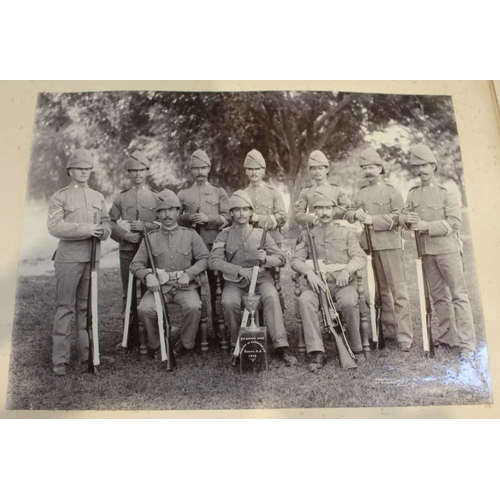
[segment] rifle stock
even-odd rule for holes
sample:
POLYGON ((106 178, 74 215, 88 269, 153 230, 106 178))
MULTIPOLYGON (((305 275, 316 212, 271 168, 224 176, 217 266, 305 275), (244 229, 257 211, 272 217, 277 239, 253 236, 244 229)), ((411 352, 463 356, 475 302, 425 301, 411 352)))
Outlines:
MULTIPOLYGON (((90 273, 90 279, 87 303, 87 316, 86 329, 88 334, 89 340, 88 372, 96 375, 97 371, 96 367, 100 364, 99 353, 98 322, 97 280, 96 262, 97 238, 91 236, 91 250, 90 273)), ((94 217, 94 223, 96 223, 96 217, 94 217)))
MULTIPOLYGON (((170 337, 170 328, 165 300, 160 286, 160 291, 153 293, 157 312, 159 328, 160 346, 161 358, 162 362, 166 362, 166 371, 172 371, 176 369, 176 362, 170 337)), ((144 227, 144 241, 153 273, 160 283, 160 281, 153 256, 151 245, 147 229, 148 228, 144 227)))
MULTIPOLYGON (((249 289, 249 293, 250 295, 255 293, 256 284, 260 267, 260 262, 256 262, 258 263, 252 268, 252 276, 249 289)), ((240 354, 240 336, 238 335, 237 341, 233 353, 233 358, 232 362, 233 366, 237 366, 237 361, 240 354)), ((259 247, 259 251, 260 250, 264 249, 268 230, 268 222, 267 220, 264 228, 259 247)), ((240 326, 240 330, 246 327, 248 322, 249 315, 249 311, 245 308, 240 326)))
POLYGON ((355 357, 348 344, 345 334, 344 328, 335 307, 334 302, 328 287, 328 284, 320 268, 315 245, 314 238, 310 230, 309 223, 306 223, 306 228, 308 241, 308 245, 310 249, 314 266, 314 271, 324 284, 327 291, 319 290, 320 309, 324 323, 329 332, 332 336, 335 342, 341 367, 344 369, 353 369, 357 368, 357 363, 355 357))

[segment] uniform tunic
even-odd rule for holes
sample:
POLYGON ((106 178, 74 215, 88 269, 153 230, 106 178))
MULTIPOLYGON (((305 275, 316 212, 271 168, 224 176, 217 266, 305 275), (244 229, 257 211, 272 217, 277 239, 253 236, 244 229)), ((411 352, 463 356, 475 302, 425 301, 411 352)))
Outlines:
POLYGON ((189 188, 180 191, 177 195, 183 206, 183 212, 179 219, 179 224, 186 227, 191 227, 191 223, 188 216, 198 211, 207 215, 209 220, 206 224, 199 225, 196 229, 207 246, 211 245, 215 240, 221 229, 227 226, 230 219, 228 208, 229 201, 226 193, 224 189, 206 182, 204 185, 195 184, 189 188))
MULTIPOLYGON (((123 306, 125 306, 128 284, 130 265, 135 254, 139 246, 140 242, 136 244, 129 242, 124 239, 125 234, 130 231, 129 226, 130 222, 138 220, 147 223, 153 222, 156 218, 156 210, 155 208, 158 197, 158 192, 149 189, 144 185, 138 189, 134 187, 123 191, 116 197, 111 208, 110 213, 112 228, 111 238, 119 243, 120 268, 123 294, 123 306)), ((150 229, 155 225, 149 224, 146 226, 150 229)))
POLYGON ((476 347, 476 339, 474 325, 463 270, 459 232, 462 222, 460 209, 454 195, 448 192, 445 188, 434 181, 425 186, 419 185, 412 188, 408 194, 407 204, 413 206, 413 210, 428 224, 428 232, 421 233, 422 252, 424 268, 439 323, 439 334, 435 340, 450 345, 458 345, 462 349, 474 351, 476 347))
MULTIPOLYGON (((313 220, 308 212, 312 210, 312 201, 316 193, 317 188, 327 186, 329 198, 334 201, 338 205, 346 208, 351 205, 351 200, 338 185, 330 183, 325 181, 322 185, 314 184, 303 189, 302 189, 294 206, 294 217, 297 223, 304 225, 308 222, 312 222, 313 220)), ((334 214, 334 219, 344 219, 346 211, 336 207, 334 214)))
MULTIPOLYGON (((83 186, 73 183, 54 194, 50 199, 47 224, 49 233, 60 239, 55 258, 55 266, 57 303, 53 331, 53 349, 52 360, 54 365, 69 364, 70 358, 71 330, 71 320, 75 315, 77 335, 77 359, 82 362, 88 359, 89 342, 86 330, 88 293, 90 278, 91 242, 91 227, 94 223, 103 225, 102 241, 111 234, 110 220, 103 195, 87 186, 83 186)), ((100 243, 98 242, 96 252, 96 261, 100 261, 100 243)))
MULTIPOLYGON (((379 291, 383 307, 382 319, 385 336, 389 338, 396 338, 401 347, 410 347, 413 338, 410 309, 402 252, 402 241, 398 231, 399 216, 404 206, 403 198, 398 190, 386 182, 379 180, 371 184, 367 184, 361 187, 353 202, 354 209, 348 210, 345 217, 350 223, 355 223, 355 210, 361 208, 368 214, 372 216, 373 222, 369 229, 373 248, 373 260, 377 273, 380 287, 379 291)), ((368 250, 364 231, 361 240, 362 249, 368 250)))
MULTIPOLYGON (((314 240, 318 259, 323 259, 326 264, 345 264, 344 268, 351 277, 358 271, 365 268, 367 259, 365 254, 361 248, 355 235, 349 230, 331 222, 327 226, 319 225, 310 230, 314 240)), ((336 283, 336 277, 340 271, 326 275, 329 288, 347 325, 346 337, 352 350, 357 353, 362 352, 363 348, 360 333, 360 325, 359 308, 356 279, 351 279, 348 285, 340 288, 336 283)), ((299 306, 302 322, 307 352, 320 351, 325 352, 319 322, 319 298, 317 293, 309 286, 299 297, 299 306)), ((305 261, 312 258, 312 253, 307 240, 307 232, 304 231, 297 241, 295 252, 291 259, 291 265, 292 269, 304 275, 312 269, 305 261)))
MULTIPOLYGON (((200 286, 199 274, 206 270, 209 253, 201 238, 194 230, 178 226, 168 229, 164 227, 148 234, 150 239, 155 266, 168 272, 184 271, 190 277, 190 284, 185 288, 178 288, 177 279, 171 280, 160 286, 167 303, 173 302, 181 306, 183 317, 183 326, 181 335, 182 343, 186 349, 190 349, 194 347, 201 314, 201 302, 200 297, 196 289, 200 286)), ((138 308, 139 316, 147 330, 150 349, 156 349, 160 346, 156 310, 153 293, 149 290, 142 299, 138 308)), ((148 258, 145 242, 143 241, 131 264, 131 271, 145 284, 147 275, 152 271, 147 268, 148 258)))
MULTIPOLYGON (((225 280, 222 296, 222 307, 226 325, 231 333, 231 344, 236 346, 241 320, 242 306, 241 301, 242 295, 248 292, 249 282, 238 275, 241 268, 251 268, 258 264, 257 254, 263 231, 248 224, 244 226, 234 223, 231 227, 224 229, 215 240, 209 260, 209 268, 223 272, 225 280)), ((275 348, 288 346, 287 334, 285 329, 283 316, 278 294, 274 285, 274 281, 269 270, 274 267, 283 267, 286 262, 285 255, 278 247, 272 237, 267 234, 264 246, 267 256, 266 263, 260 268, 257 280, 256 293, 261 294, 266 321, 273 344, 275 348)))
POLYGON ((263 228, 268 224, 268 232, 280 247, 282 239, 280 228, 284 226, 287 220, 285 205, 281 193, 273 186, 262 181, 256 186, 251 185, 242 190, 248 194, 254 206, 254 212, 258 217, 256 227, 263 228))

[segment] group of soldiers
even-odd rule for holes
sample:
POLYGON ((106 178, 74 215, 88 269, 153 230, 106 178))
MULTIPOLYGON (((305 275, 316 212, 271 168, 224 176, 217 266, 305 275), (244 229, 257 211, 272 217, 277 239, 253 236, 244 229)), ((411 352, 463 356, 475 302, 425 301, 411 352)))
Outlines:
MULTIPOLYGON (((135 150, 124 163, 132 185, 117 196, 108 212, 103 195, 87 185, 94 163, 91 152, 77 148, 68 161, 67 170, 72 182, 51 197, 48 216, 48 232, 60 240, 55 257, 57 303, 53 332, 53 370, 56 375, 65 375, 70 361, 71 319, 76 316, 78 362, 86 363, 89 355, 89 341, 86 329, 91 239, 104 240, 109 237, 118 242, 124 310, 130 272, 141 281, 144 292, 138 308, 138 316, 147 333, 148 353, 159 360, 160 338, 154 294, 160 290, 167 302, 181 306, 183 320, 179 340, 173 349, 176 357, 194 349, 202 308, 199 291, 201 274, 207 271, 211 299, 213 324, 215 329, 215 270, 223 275, 222 310, 233 348, 237 343, 242 313, 242 295, 248 292, 254 266, 260 265, 255 290, 261 297, 267 329, 277 358, 289 367, 299 362, 290 352, 281 304, 273 276, 275 269, 285 266, 281 229, 288 220, 283 197, 275 187, 263 181, 267 164, 261 153, 254 149, 247 154, 243 166, 251 184, 228 197, 224 189, 208 182, 212 162, 204 151, 196 150, 188 162, 195 183, 177 194, 167 188, 159 193, 147 187, 146 182, 150 163, 142 152, 135 150), (143 237, 144 231, 148 233, 157 274, 153 273, 143 237)), ((352 201, 338 185, 329 182, 330 162, 319 149, 310 154, 307 165, 314 184, 302 189, 294 207, 294 217, 297 223, 310 228, 318 258, 327 266, 326 280, 320 279, 311 266, 312 251, 305 230, 299 237, 290 261, 292 269, 306 277, 307 283, 298 300, 310 370, 317 371, 325 364, 325 350, 318 312, 318 292, 328 286, 345 323, 347 340, 355 356, 363 354, 356 273, 366 267, 367 242, 364 233, 360 242, 354 232, 337 221, 342 220, 367 226, 371 237, 373 256, 383 308, 384 338, 394 340, 401 352, 409 352, 413 342, 410 307, 403 260, 401 228, 420 232, 422 243, 422 258, 430 292, 440 327, 434 338, 434 347, 449 348, 458 347, 461 360, 471 359, 476 347, 475 331, 464 276, 460 236, 461 214, 456 198, 436 181, 437 159, 426 145, 416 145, 411 152, 410 162, 421 182, 410 190, 406 206, 400 192, 381 177, 385 172, 382 159, 374 149, 368 148, 358 158, 366 180, 352 201)), ((101 257, 98 244, 96 261, 101 257)))

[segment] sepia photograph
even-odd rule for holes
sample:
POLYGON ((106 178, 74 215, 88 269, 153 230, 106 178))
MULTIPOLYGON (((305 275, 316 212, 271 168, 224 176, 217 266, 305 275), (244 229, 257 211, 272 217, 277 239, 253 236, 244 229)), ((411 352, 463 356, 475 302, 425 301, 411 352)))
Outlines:
POLYGON ((463 160, 453 98, 447 95, 298 90, 225 92, 147 91, 39 92, 36 102, 24 212, 11 345, 6 406, 8 410, 198 410, 309 409, 487 405, 493 402, 483 305, 478 279, 463 160))

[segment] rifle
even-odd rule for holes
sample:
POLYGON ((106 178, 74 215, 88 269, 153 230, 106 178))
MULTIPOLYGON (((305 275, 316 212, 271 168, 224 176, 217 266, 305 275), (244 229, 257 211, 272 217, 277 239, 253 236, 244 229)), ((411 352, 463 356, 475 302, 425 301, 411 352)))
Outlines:
MULTIPOLYGON (((98 296, 97 298, 98 289, 96 263, 97 239, 96 237, 91 237, 91 250, 90 273, 90 279, 87 304, 87 318, 86 329, 88 334, 89 340, 88 373, 97 374, 97 367, 100 364, 99 353, 98 320, 98 296)), ((97 224, 97 217, 95 214, 94 219, 94 223, 97 224)))
POLYGON ((347 342, 344 328, 337 311, 326 280, 324 275, 321 271, 320 268, 313 236, 310 230, 309 223, 306 223, 308 245, 311 251, 314 267, 314 271, 324 284, 326 288, 326 292, 320 288, 318 295, 320 300, 320 309, 324 324, 326 328, 333 338, 335 342, 340 363, 343 369, 352 369, 357 368, 357 363, 355 357, 350 348, 347 342))
MULTIPOLYGON (((249 289, 249 296, 255 293, 256 284, 260 266, 260 261, 257 261, 256 265, 253 266, 252 271, 252 276, 249 289)), ((240 339, 238 334, 237 342, 233 352, 233 356, 232 365, 235 366, 237 365, 238 358, 240 354, 240 339)), ((264 249, 268 230, 268 222, 266 219, 266 224, 264 228, 263 227, 263 232, 258 250, 264 249)), ((240 326, 240 330, 246 327, 248 322, 249 315, 249 311, 245 308, 240 326)))
MULTIPOLYGON (((422 329, 423 347, 424 351, 428 357, 433 358, 435 354, 434 349, 431 326, 432 318, 432 311, 430 299, 430 295, 425 270, 423 265, 422 252, 421 235, 419 231, 414 230, 415 239, 417 251, 416 265, 420 307, 422 329)), ((413 213, 414 209, 413 203, 410 202, 409 208, 413 213)))
MULTIPOLYGON (((140 345, 139 330, 139 321, 137 309, 140 298, 140 285, 138 285, 137 280, 131 271, 129 271, 128 282, 124 327, 122 343, 122 347, 132 350, 136 346, 140 345), (132 338, 129 346, 129 336, 132 338)), ((134 244, 135 253, 137 253, 140 244, 134 244)), ((136 220, 139 221, 139 211, 137 208, 136 213, 136 220)))
MULTIPOLYGON (((176 362, 170 337, 170 327, 165 300, 160 285, 160 291, 153 292, 157 312, 159 331, 161 360, 162 362, 166 361, 166 371, 172 371, 176 369, 176 362)), ((153 273, 159 282, 160 281, 157 269, 154 260, 151 245, 149 238, 148 232, 146 227, 144 227, 144 241, 153 273)))
POLYGON ((367 279, 369 295, 370 316, 370 320, 372 331, 372 335, 373 341, 376 345, 377 349, 383 349, 385 346, 385 340, 382 328, 382 318, 383 306, 380 291, 380 285, 377 270, 373 258, 373 251, 370 228, 368 224, 363 224, 368 249, 367 256, 367 279))

